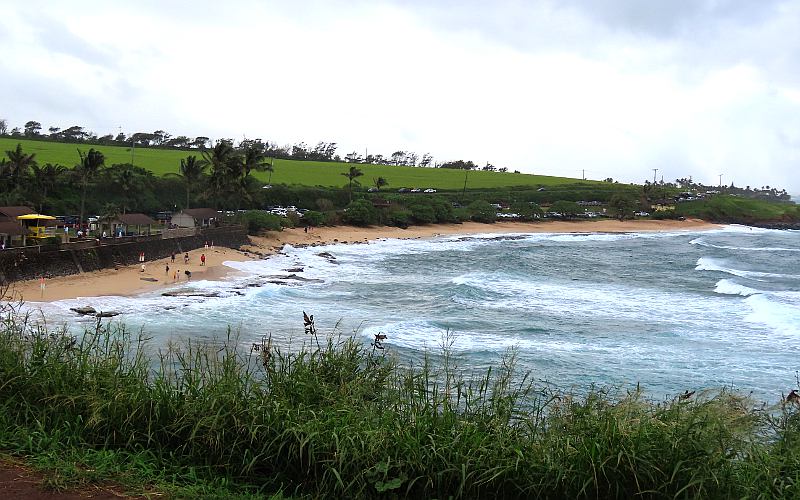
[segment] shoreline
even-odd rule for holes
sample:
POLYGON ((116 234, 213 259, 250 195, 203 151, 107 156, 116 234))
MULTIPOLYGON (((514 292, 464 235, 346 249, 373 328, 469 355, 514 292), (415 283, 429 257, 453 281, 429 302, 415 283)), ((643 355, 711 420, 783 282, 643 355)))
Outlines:
POLYGON ((44 292, 38 280, 11 283, 3 299, 30 302, 48 302, 85 297, 110 296, 132 296, 188 282, 184 271, 190 270, 193 280, 221 280, 236 270, 223 264, 227 261, 244 261, 266 258, 279 252, 284 245, 305 246, 364 243, 380 239, 418 239, 457 234, 554 233, 620 233, 643 232, 673 232, 717 229, 723 226, 696 219, 682 220, 638 220, 621 222, 614 220, 586 221, 515 222, 444 224, 413 226, 407 229, 387 226, 362 227, 344 226, 313 228, 308 234, 301 228, 285 229, 280 232, 271 232, 263 236, 250 236, 251 244, 243 246, 241 250, 219 247, 189 251, 190 261, 188 266, 184 264, 182 255, 177 255, 173 265, 168 258, 145 262, 145 273, 137 265, 46 279, 44 292), (206 253, 206 266, 200 266, 200 255, 206 253), (164 269, 167 263, 171 267, 168 276, 164 269), (176 271, 181 271, 176 280, 172 277, 176 271))

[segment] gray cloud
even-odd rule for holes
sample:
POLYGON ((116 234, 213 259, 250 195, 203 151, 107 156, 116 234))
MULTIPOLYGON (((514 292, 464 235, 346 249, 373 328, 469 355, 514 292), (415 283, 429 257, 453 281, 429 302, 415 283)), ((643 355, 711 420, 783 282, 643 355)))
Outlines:
MULTIPOLYGON (((115 69, 116 65, 114 54, 88 42, 74 33, 61 22, 36 10, 36 12, 22 14, 23 21, 32 26, 42 47, 48 51, 74 57, 86 63, 110 69, 115 69)), ((91 26, 86 26, 86 29, 91 29, 91 26)))

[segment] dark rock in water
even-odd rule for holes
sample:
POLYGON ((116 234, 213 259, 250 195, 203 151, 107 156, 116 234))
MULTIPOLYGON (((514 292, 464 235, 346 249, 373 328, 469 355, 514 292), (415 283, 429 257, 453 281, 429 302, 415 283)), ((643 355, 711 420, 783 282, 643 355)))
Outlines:
POLYGON ((768 229, 793 230, 800 230, 800 222, 759 222, 750 224, 751 226, 768 229))
POLYGON ((286 272, 292 273, 303 272, 304 268, 302 267, 297 267, 293 268, 285 269, 286 272))
POLYGON ((160 295, 168 297, 204 297, 208 298, 220 296, 219 292, 203 292, 181 291, 175 291, 171 292, 164 292, 160 295))
POLYGON ((177 309, 176 308, 176 306, 166 306, 162 309, 169 310, 177 309))
POLYGON ((265 283, 268 283, 277 285, 290 286, 298 286, 297 284, 289 282, 277 280, 270 280, 265 283))
POLYGON ((288 275, 272 275, 264 277, 269 279, 268 283, 274 283, 277 281, 286 281, 309 282, 323 282, 323 280, 303 277, 296 274, 290 274, 288 275))
POLYGON ((95 315, 97 318, 112 317, 122 314, 120 312, 114 311, 107 311, 105 312, 97 312, 95 315))
POLYGON ((315 255, 325 258, 329 262, 331 263, 338 264, 338 262, 336 262, 336 257, 331 254, 327 252, 322 252, 315 255))
POLYGON ((158 282, 159 280, 155 278, 149 277, 144 277, 139 279, 143 281, 154 282, 158 282))
POLYGON ((87 315, 94 314, 97 312, 96 311, 93 307, 87 306, 84 307, 70 308, 70 310, 77 313, 83 315, 87 315))

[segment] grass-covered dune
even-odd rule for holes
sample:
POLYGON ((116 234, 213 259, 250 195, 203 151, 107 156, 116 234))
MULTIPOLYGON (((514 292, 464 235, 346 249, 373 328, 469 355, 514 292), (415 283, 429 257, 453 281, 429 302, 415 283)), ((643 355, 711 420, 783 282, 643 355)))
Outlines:
MULTIPOLYGON (((383 177, 389 181, 388 190, 404 187, 412 187, 456 190, 464 187, 465 173, 461 170, 358 164, 364 175, 361 179, 363 185, 371 185, 374 178, 383 177)), ((0 151, 12 150, 19 143, 26 153, 35 153, 37 162, 59 164, 72 167, 78 162, 78 149, 85 151, 92 147, 103 152, 107 165, 131 163, 131 149, 127 147, 67 143, 11 138, 0 138, 0 151)), ((271 180, 274 184, 339 187, 347 183, 347 179, 341 175, 354 165, 349 163, 304 161, 276 159, 271 180)), ((601 183, 595 181, 583 181, 560 177, 495 172, 471 171, 467 178, 467 189, 500 188, 514 186, 526 186, 533 187, 580 183, 589 186, 601 183)), ((180 160, 189 155, 201 156, 200 151, 184 151, 150 148, 135 148, 133 152, 133 163, 152 171, 156 175, 178 173, 180 160)), ((265 182, 270 174, 256 171, 255 176, 265 182)))
POLYGON ((63 487, 101 479, 118 481, 133 490, 165 491, 180 496, 304 496, 330 498, 408 497, 413 498, 797 498, 800 494, 800 415, 793 404, 765 410, 730 392, 652 403, 637 393, 615 394, 596 389, 582 395, 570 395, 539 386, 514 371, 513 353, 491 372, 477 376, 444 350, 413 367, 393 358, 390 347, 383 351, 348 338, 307 336, 306 347, 298 352, 281 351, 267 341, 244 349, 231 338, 214 345, 187 344, 170 348, 153 361, 142 346, 122 330, 99 328, 75 340, 6 316, 0 335, 0 450, 22 456, 51 471, 52 486, 63 487))

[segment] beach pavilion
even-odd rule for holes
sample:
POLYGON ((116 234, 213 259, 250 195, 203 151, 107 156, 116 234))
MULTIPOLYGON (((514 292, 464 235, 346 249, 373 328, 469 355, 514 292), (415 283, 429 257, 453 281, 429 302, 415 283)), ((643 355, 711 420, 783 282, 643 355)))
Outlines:
POLYGON ((134 234, 139 235, 145 234, 150 235, 152 231, 152 226, 159 224, 153 218, 141 213, 128 213, 119 215, 112 220, 103 223, 109 225, 112 235, 116 235, 121 231, 126 235, 134 234))
POLYGON ((20 222, 23 229, 23 245, 26 244, 26 239, 30 238, 40 242, 49 238, 57 237, 56 231, 57 223, 56 217, 42 214, 31 213, 17 216, 16 219, 20 222))
POLYGON ((218 219, 219 215, 217 211, 211 208, 196 208, 194 209, 185 209, 178 213, 172 215, 171 223, 182 228, 202 228, 211 226, 216 219, 218 219))

